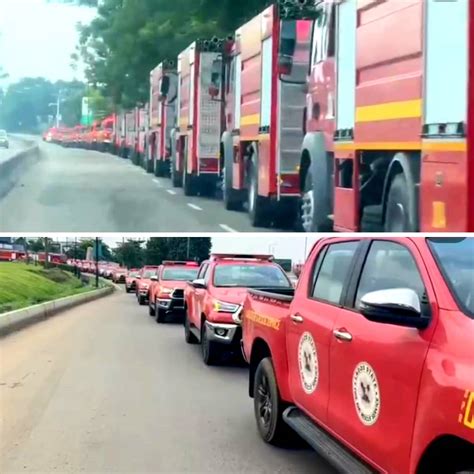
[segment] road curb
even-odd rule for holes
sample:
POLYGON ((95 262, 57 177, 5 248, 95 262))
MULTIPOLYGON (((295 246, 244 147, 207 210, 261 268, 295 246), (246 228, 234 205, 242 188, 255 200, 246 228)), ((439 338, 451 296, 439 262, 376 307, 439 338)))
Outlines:
POLYGON ((110 285, 105 288, 95 290, 80 294, 62 298, 2 314, 0 314, 0 337, 4 336, 28 326, 47 319, 65 310, 106 296, 114 292, 115 288, 110 285))
POLYGON ((40 150, 38 145, 34 144, 28 148, 0 162, 0 198, 3 198, 16 184, 28 166, 30 166, 38 161, 40 157, 40 150))

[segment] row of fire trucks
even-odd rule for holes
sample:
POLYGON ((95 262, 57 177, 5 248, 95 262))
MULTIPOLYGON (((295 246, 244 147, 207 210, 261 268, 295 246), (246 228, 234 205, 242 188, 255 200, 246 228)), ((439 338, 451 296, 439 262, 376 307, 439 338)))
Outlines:
POLYGON ((170 176, 174 187, 183 187, 186 196, 217 191, 228 210, 246 209, 254 226, 296 227, 305 231, 474 231, 474 152, 468 150, 468 143, 474 143, 474 128, 468 129, 469 118, 474 121, 474 47, 474 3, 463 0, 444 2, 433 0, 278 0, 225 39, 196 40, 175 59, 164 61, 150 73, 150 101, 147 106, 115 115, 112 143, 117 154, 130 157, 158 176, 170 176))

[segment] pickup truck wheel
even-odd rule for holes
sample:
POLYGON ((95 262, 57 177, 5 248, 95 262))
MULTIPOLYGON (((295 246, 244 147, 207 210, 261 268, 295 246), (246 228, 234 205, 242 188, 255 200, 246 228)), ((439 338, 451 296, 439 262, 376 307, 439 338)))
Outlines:
POLYGON ((156 310, 155 311, 156 305, 154 308, 151 304, 151 299, 149 302, 149 315, 151 316, 155 316, 156 310))
POLYGON ((145 299, 143 295, 139 295, 138 298, 138 304, 140 305, 144 305, 145 303, 145 299))
POLYGON ((219 361, 220 351, 218 345, 214 342, 209 340, 207 336, 207 332, 205 322, 203 322, 201 329, 201 348, 202 358, 204 363, 209 366, 215 365, 219 361))
POLYGON ((184 327, 185 342, 189 344, 196 344, 198 341, 194 334, 191 332, 189 319, 187 313, 185 314, 184 327))
POLYGON ((156 321, 158 324, 162 324, 166 322, 166 312, 160 309, 156 306, 156 321))
POLYGON ((254 411, 258 430, 263 440, 270 444, 280 446, 289 446, 294 440, 296 435, 284 421, 282 416, 283 412, 286 407, 279 395, 278 388, 271 358, 265 358, 259 364, 256 370, 254 388, 254 411))
POLYGON ((126 287, 126 293, 130 293, 131 292, 130 288, 126 287))

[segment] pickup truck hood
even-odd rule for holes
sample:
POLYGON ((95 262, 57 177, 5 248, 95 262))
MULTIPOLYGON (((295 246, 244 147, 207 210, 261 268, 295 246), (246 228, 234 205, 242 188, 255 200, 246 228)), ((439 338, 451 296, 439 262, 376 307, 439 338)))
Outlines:
POLYGON ((238 304, 242 304, 246 297, 247 292, 247 288, 242 288, 213 288, 212 295, 215 298, 225 302, 233 303, 238 304))
POLYGON ((185 281, 177 281, 168 280, 164 281, 161 281, 160 284, 161 287, 171 289, 184 289, 186 286, 187 282, 185 281))
POLYGON ((150 285, 151 281, 151 279, 145 279, 141 278, 143 279, 137 280, 137 286, 140 287, 146 284, 150 285))

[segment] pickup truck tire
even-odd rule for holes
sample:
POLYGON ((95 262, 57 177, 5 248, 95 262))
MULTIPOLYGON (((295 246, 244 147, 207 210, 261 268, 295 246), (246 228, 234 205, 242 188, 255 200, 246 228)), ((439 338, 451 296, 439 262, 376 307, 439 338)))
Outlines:
POLYGON ((145 304, 145 299, 143 295, 139 295, 138 298, 138 304, 141 305, 141 306, 145 304))
POLYGON ((184 327, 185 342, 189 344, 196 344, 198 341, 195 335, 191 332, 189 319, 187 313, 185 314, 184 327))
POLYGON ((209 341, 207 337, 207 332, 204 320, 201 327, 201 350, 202 358, 204 363, 209 366, 216 365, 220 358, 221 351, 219 345, 213 341, 209 341))
MULTIPOLYGON (((155 316, 156 310, 155 311, 156 306, 154 308, 151 304, 151 301, 149 301, 149 315, 151 316, 155 316)), ((156 305, 156 301, 155 304, 156 305)))
POLYGON ((158 324, 162 324, 166 322, 166 315, 165 311, 161 310, 162 309, 157 308, 156 313, 156 321, 158 324))
POLYGON ((288 407, 281 399, 279 393, 274 370, 271 358, 265 358, 260 361, 255 373, 254 394, 254 411, 258 430, 260 435, 265 442, 277 446, 288 446, 294 443, 297 435, 283 420, 283 411, 288 407))

